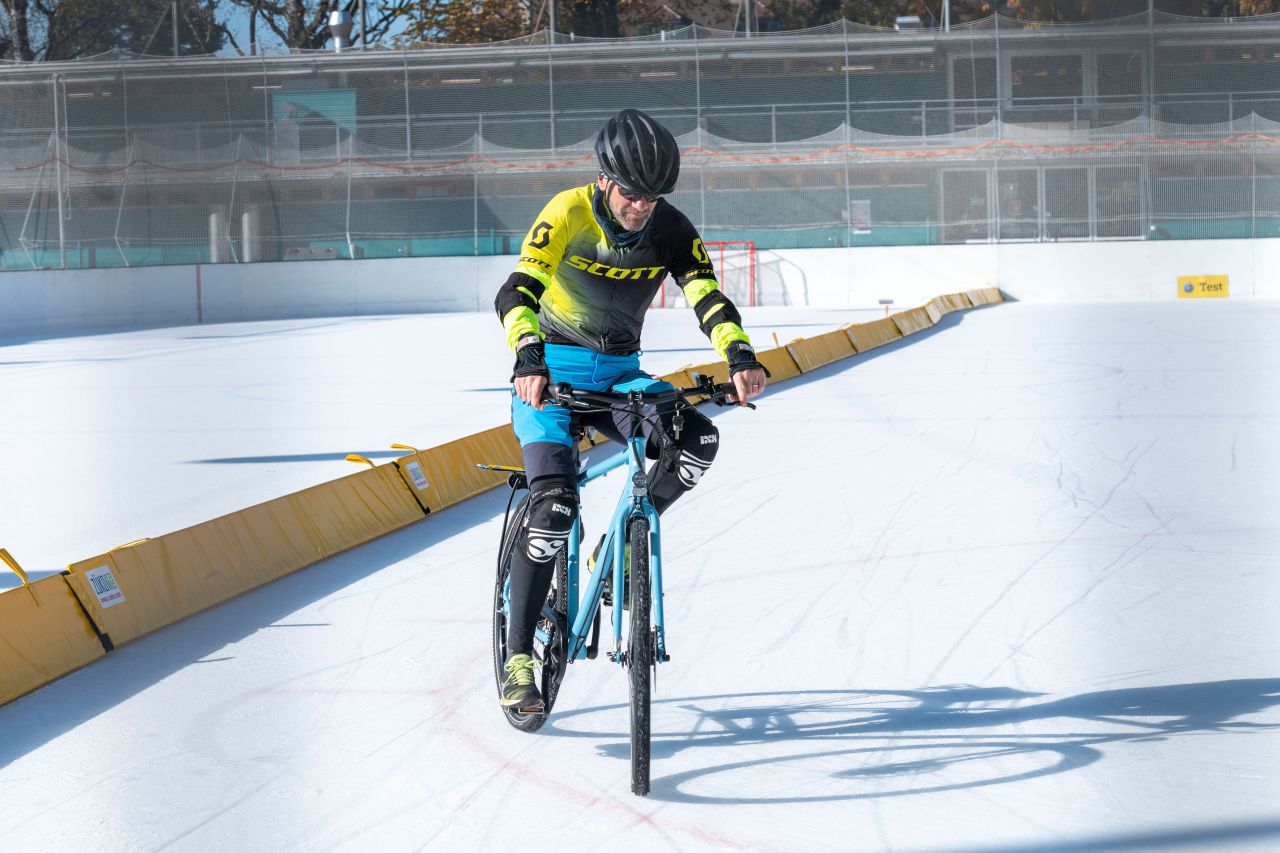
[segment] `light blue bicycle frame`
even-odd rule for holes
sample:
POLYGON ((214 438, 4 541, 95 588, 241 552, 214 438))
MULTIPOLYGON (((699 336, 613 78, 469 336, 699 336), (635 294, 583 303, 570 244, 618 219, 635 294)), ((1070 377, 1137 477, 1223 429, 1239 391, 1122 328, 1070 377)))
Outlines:
MULTIPOLYGON (((628 439, 628 448, 581 472, 578 478, 579 487, 625 464, 629 467, 628 487, 623 489, 605 537, 597 564, 582 588, 579 582, 581 519, 577 519, 569 539, 567 557, 568 579, 566 592, 568 633, 566 638, 567 660, 571 662, 586 657, 589 632, 602 599, 606 570, 613 573, 614 604, 612 610, 615 661, 622 663, 622 629, 624 590, 624 552, 630 520, 643 515, 649 522, 649 563, 656 645, 655 661, 666 661, 659 516, 649 499, 647 474, 644 467, 646 442, 642 435, 628 439)), ((542 627, 535 629, 535 637, 544 647, 549 639, 542 627)), ((555 618, 549 607, 544 607, 544 615, 554 622, 555 618)))

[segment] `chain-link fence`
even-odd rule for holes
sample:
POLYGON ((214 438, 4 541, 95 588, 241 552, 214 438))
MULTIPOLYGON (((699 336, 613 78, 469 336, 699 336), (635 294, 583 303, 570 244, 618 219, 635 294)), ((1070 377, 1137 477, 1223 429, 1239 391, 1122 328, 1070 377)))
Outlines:
POLYGON ((382 257, 512 253, 550 195, 595 178, 591 141, 604 119, 625 106, 646 109, 672 128, 684 151, 681 182, 671 199, 713 240, 752 240, 760 249, 979 242, 1280 236, 1280 16, 1230 21, 1187 19, 1157 13, 1097 24, 1036 26, 999 16, 944 31, 894 32, 844 23, 805 32, 746 36, 691 27, 630 40, 551 42, 545 33, 509 44, 399 52, 313 53, 265 58, 113 59, 42 65, 0 64, 0 268, 79 267, 340 257, 382 257))

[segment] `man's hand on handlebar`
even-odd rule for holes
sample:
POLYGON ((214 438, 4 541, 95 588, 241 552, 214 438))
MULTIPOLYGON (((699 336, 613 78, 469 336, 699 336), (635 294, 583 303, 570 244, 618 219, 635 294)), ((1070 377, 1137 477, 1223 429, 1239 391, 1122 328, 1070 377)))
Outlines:
POLYGON ((549 381, 549 372, 545 363, 545 355, 543 342, 539 336, 530 334, 521 338, 516 353, 517 357, 512 379, 516 395, 523 401, 539 411, 543 408, 543 393, 549 381))
POLYGON ((745 406, 749 405, 748 401, 753 397, 761 395, 764 391, 767 380, 767 372, 762 368, 742 370, 733 374, 732 378, 735 389, 735 393, 733 399, 738 405, 745 406))
POLYGON ((540 375, 527 375, 514 378, 514 386, 517 397, 537 410, 541 410, 544 406, 544 393, 548 386, 548 380, 546 376, 540 375))
POLYGON ((735 388, 735 402, 743 406, 748 406, 750 398, 762 394, 769 374, 767 370, 757 359, 753 348, 744 341, 736 341, 727 346, 726 357, 730 370, 730 376, 735 388))

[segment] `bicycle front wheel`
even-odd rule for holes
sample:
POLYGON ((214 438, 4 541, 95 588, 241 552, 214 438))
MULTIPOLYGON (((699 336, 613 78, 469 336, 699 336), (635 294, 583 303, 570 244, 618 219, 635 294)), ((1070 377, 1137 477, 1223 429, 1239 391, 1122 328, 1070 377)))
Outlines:
POLYGON ((650 622, 651 596, 649 554, 649 526, 647 518, 637 517, 630 522, 628 533, 630 548, 630 621, 627 660, 630 684, 632 793, 646 797, 650 790, 650 714, 653 643, 650 622))

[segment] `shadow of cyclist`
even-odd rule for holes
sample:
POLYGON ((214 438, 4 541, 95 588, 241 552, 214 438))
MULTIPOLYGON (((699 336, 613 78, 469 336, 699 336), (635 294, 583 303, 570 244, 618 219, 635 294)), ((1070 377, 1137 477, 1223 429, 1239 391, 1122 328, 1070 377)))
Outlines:
MULTIPOLYGON (((1007 783, 1070 771, 1102 760, 1106 745, 1161 740, 1192 733, 1265 731, 1280 728, 1280 722, 1253 722, 1241 719, 1280 705, 1280 679, 1244 679, 1109 690, 1043 701, 1041 694, 1000 687, 951 686, 913 691, 796 691, 784 693, 719 694, 674 698, 653 703, 655 715, 670 721, 675 711, 687 714, 688 724, 680 731, 655 729, 652 752, 655 761, 695 748, 770 745, 771 755, 703 767, 655 779, 654 788, 664 799, 706 803, 773 803, 865 799, 928 793, 1007 783), (725 798, 690 793, 694 781, 755 766, 799 761, 809 763, 846 758, 853 766, 829 773, 833 779, 883 780, 896 776, 911 777, 909 786, 866 785, 814 795, 793 794, 744 798, 741 791, 725 798), (1041 731, 1027 731, 1027 724, 1057 720, 1088 722, 1085 732, 1052 725, 1041 731), (963 764, 968 766, 958 779, 919 784, 929 775, 963 764), (1010 756, 1022 756, 1014 771, 1007 771, 1010 756), (829 744, 833 749, 813 752, 814 744, 829 744)), ((627 733, 574 730, 574 720, 605 712, 622 722, 624 705, 556 713, 545 731, 553 735, 602 739, 601 752, 620 759, 629 756, 627 733)))

